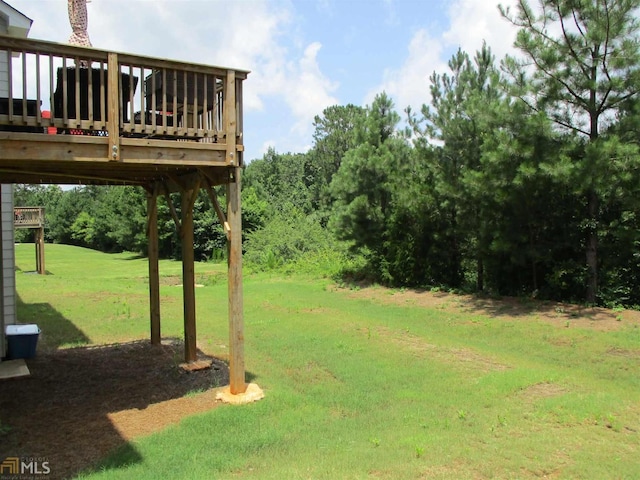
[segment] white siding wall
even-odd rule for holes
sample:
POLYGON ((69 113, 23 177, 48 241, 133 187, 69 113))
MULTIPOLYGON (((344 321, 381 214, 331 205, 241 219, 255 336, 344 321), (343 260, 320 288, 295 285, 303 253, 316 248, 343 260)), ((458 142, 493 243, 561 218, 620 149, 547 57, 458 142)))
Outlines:
POLYGON ((2 278, 0 283, 2 294, 0 300, 0 305, 3 311, 0 321, 0 358, 6 354, 5 347, 4 333, 6 325, 15 324, 17 319, 16 310, 15 269, 15 259, 13 213, 13 185, 8 184, 0 184, 0 234, 2 278))
MULTIPOLYGON (((8 52, 4 51, 0 51, 0 97, 8 97, 8 52)), ((8 20, 0 13, 0 34, 7 34, 8 30, 8 20)))
POLYGON ((0 97, 8 97, 8 52, 4 51, 0 51, 0 97))
MULTIPOLYGON (((13 185, 0 185, 0 246, 1 252, 0 281, 0 360, 5 354, 5 326, 16 323, 15 259, 14 236, 13 185)), ((4 2, 0 2, 0 34, 9 34, 10 27, 12 35, 27 37, 32 22, 31 20, 4 2)), ((8 77, 8 69, 10 65, 8 52, 0 50, 0 97, 7 97, 9 88, 8 77)))
POLYGON ((2 239, 2 264, 4 321, 5 325, 16 324, 16 300, 15 277, 15 260, 13 198, 13 185, 9 184, 1 184, 0 191, 2 239))

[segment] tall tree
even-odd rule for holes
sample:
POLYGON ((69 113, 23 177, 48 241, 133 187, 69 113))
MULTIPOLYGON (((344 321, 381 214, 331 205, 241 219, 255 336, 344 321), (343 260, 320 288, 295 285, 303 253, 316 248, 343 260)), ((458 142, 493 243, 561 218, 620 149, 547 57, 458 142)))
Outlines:
POLYGON ((311 212, 311 200, 305 176, 305 167, 307 160, 306 154, 295 154, 291 153, 281 154, 276 152, 274 148, 269 148, 262 158, 254 160, 246 167, 243 180, 245 187, 254 189, 258 196, 268 202, 273 213, 287 209, 294 206, 306 213, 311 212))
POLYGON ((397 204, 394 200, 410 178, 408 174, 410 148, 406 141, 396 134, 396 126, 401 118, 395 111, 392 101, 384 92, 376 97, 356 127, 356 138, 357 146, 347 152, 330 186, 332 196, 335 200, 330 224, 336 233, 339 239, 353 241, 357 248, 367 248, 372 254, 373 265, 382 280, 392 283, 395 279, 388 267, 393 239, 390 229, 390 223, 396 209, 397 204))
POLYGON ((355 146, 355 128, 359 119, 363 117, 365 110, 361 107, 350 104, 345 106, 337 105, 327 107, 320 116, 315 116, 313 124, 314 128, 314 150, 317 155, 322 171, 327 176, 323 179, 329 183, 331 178, 338 170, 346 152, 355 146))
POLYGON ((574 181, 584 199, 586 210, 585 230, 586 262, 588 273, 586 300, 592 304, 596 301, 598 290, 598 242, 601 201, 611 175, 615 173, 615 156, 610 156, 600 137, 605 127, 615 118, 615 114, 625 101, 636 95, 640 87, 640 44, 638 40, 639 24, 637 16, 640 0, 536 0, 536 7, 532 7, 527 0, 518 0, 515 13, 500 5, 501 14, 519 29, 515 45, 524 55, 524 59, 508 58, 503 62, 504 67, 513 77, 517 95, 533 109, 546 112, 557 125, 583 138, 585 143, 583 159, 575 166, 574 181))
POLYGON ((495 59, 488 46, 484 45, 472 59, 465 51, 458 50, 448 62, 450 72, 441 74, 434 72, 430 78, 431 105, 422 105, 420 118, 408 110, 409 120, 416 138, 416 144, 419 150, 434 150, 435 156, 425 152, 426 158, 433 157, 434 183, 435 196, 449 225, 443 233, 449 238, 449 253, 461 280, 463 256, 476 263, 476 285, 479 291, 484 288, 484 261, 488 248, 487 226, 482 199, 483 189, 479 186, 478 176, 481 165, 482 144, 491 132, 490 123, 494 117, 493 111, 503 95, 498 87, 499 76, 495 66, 495 59), (432 140, 437 140, 436 146, 432 144, 432 140))

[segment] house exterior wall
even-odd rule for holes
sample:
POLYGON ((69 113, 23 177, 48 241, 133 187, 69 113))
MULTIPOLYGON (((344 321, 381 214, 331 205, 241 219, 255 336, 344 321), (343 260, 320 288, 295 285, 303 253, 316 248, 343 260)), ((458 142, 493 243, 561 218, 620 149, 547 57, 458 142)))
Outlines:
POLYGON ((6 355, 6 344, 4 336, 6 325, 16 324, 16 310, 15 267, 14 229, 13 222, 13 185, 0 184, 0 231, 1 261, 0 289, 1 293, 0 298, 0 307, 2 314, 0 317, 0 359, 6 355))
MULTIPOLYGON (((0 97, 8 97, 8 52, 4 51, 0 51, 0 97)), ((6 17, 0 11, 0 34, 8 34, 8 18, 6 17)))
MULTIPOLYGON (((1 251, 0 280, 0 361, 6 354, 5 329, 6 325, 15 324, 17 320, 16 311, 15 265, 14 221, 13 200, 13 185, 1 184, 0 189, 0 247, 1 251)), ((30 19, 4 1, 0 0, 0 34, 6 34, 21 37, 27 36, 32 23, 30 19)), ((8 69, 10 65, 8 52, 0 50, 0 97, 8 97, 9 89, 9 73, 8 69)))
POLYGON ((2 272, 4 325, 16 324, 16 299, 15 276, 15 255, 13 199, 13 185, 9 184, 2 184, 0 187, 0 201, 2 237, 2 272))

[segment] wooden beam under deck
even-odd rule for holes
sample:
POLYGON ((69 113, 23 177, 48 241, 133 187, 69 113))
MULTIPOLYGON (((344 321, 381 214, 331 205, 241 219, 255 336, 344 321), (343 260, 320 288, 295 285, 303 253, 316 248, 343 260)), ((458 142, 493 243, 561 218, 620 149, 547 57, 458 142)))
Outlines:
MULTIPOLYGON (((0 165, 4 165, 6 161, 61 161, 84 162, 114 162, 110 155, 108 137, 75 135, 42 135, 38 134, 5 132, 0 131, 0 165)), ((120 143, 120 162, 182 166, 232 166, 235 162, 225 160, 227 148, 225 144, 162 140, 142 138, 123 138, 120 143)))

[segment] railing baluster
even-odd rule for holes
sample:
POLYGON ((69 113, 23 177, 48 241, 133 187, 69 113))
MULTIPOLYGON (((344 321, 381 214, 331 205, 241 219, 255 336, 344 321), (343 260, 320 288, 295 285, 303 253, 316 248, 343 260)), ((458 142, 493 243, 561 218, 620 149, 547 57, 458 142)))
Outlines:
POLYGON ((208 97, 209 75, 207 74, 203 74, 204 93, 203 104, 203 108, 201 118, 202 123, 201 127, 205 132, 209 130, 208 113, 208 97))
POLYGON ((13 62, 13 53, 10 48, 7 52, 9 62, 8 63, 8 112, 9 122, 12 123, 13 121, 13 70, 12 66, 13 62))
POLYGON ((213 94, 214 94, 213 103, 212 117, 213 123, 212 128, 215 132, 215 135, 217 135, 219 129, 218 126, 219 125, 217 117, 218 115, 218 91, 217 87, 218 83, 218 77, 214 75, 214 79, 213 94))
POLYGON ((129 94, 128 103, 129 119, 128 117, 129 123, 129 131, 133 131, 134 127, 134 83, 133 66, 131 63, 129 66, 129 94))
POLYGON ((107 125, 107 115, 106 94, 107 88, 105 84, 105 63, 100 61, 100 109, 101 115, 100 119, 103 126, 107 125))
MULTIPOLYGON (((49 55, 49 98, 53 100, 54 92, 54 76, 53 72, 54 70, 53 55, 49 55)), ((55 101, 50 101, 51 105, 50 106, 50 125, 52 125, 55 117, 56 117, 58 112, 54 105, 55 105, 55 101)))
POLYGON ((187 73, 185 70, 183 73, 183 88, 182 86, 183 93, 183 97, 182 108, 184 125, 183 126, 184 130, 183 134, 186 134, 186 130, 189 128, 188 105, 187 87, 188 87, 187 77, 187 73))
MULTIPOLYGON (((193 105, 192 126, 194 129, 198 129, 198 121, 197 117, 198 113, 198 91, 197 87, 198 83, 198 75, 194 71, 193 76, 193 105)), ((185 84, 185 91, 187 91, 187 87, 185 84)))
MULTIPOLYGON (((156 69, 151 69, 151 90, 152 88, 151 97, 151 121, 153 129, 152 128, 153 133, 157 132, 157 119, 156 117, 158 108, 157 107, 156 80, 157 76, 156 69)), ((167 130, 166 129, 166 118, 163 118, 163 129, 167 130)), ((157 72, 162 74, 159 69, 157 72)), ((146 108, 149 108, 148 104, 146 108)))
POLYGON ((91 128, 95 128, 94 121, 94 111, 93 107, 94 105, 93 98, 94 100, 93 89, 93 73, 92 62, 89 62, 89 67, 87 71, 88 77, 87 99, 88 105, 88 120, 91 124, 91 128))
POLYGON ((40 53, 36 52, 35 56, 36 66, 36 116, 37 124, 41 125, 42 121, 41 106, 41 82, 40 53))
POLYGON ((22 99, 21 103, 22 117, 23 124, 26 124, 27 120, 27 78, 26 71, 27 73, 26 59, 27 61, 26 55, 26 51, 23 50, 21 53, 22 63, 22 99))
POLYGON ((145 97, 145 88, 146 88, 144 80, 145 80, 145 68, 141 64, 140 69, 140 83, 141 87, 140 102, 140 109, 141 121, 140 123, 142 132, 146 132, 146 113, 144 105, 145 97))
POLYGON ((177 122, 178 109, 177 106, 177 81, 178 75, 177 77, 177 72, 174 68, 172 71, 173 83, 172 81, 173 91, 173 96, 172 94, 173 102, 173 109, 174 129, 174 133, 177 133, 177 127, 179 126, 179 122, 177 122))
POLYGON ((68 114, 69 116, 68 107, 68 85, 66 55, 61 59, 63 60, 62 65, 62 73, 63 83, 62 87, 63 105, 63 120, 65 127, 68 127, 68 114))
POLYGON ((75 86, 75 124, 77 128, 81 128, 81 121, 82 103, 81 99, 80 66, 80 62, 79 57, 75 57, 74 61, 75 63, 75 76, 74 80, 75 86))
MULTIPOLYGON (((167 79, 166 70, 163 66, 162 71, 162 104, 163 126, 163 133, 167 133, 167 79)), ((176 128, 175 116, 173 116, 174 122, 171 127, 176 128)))

